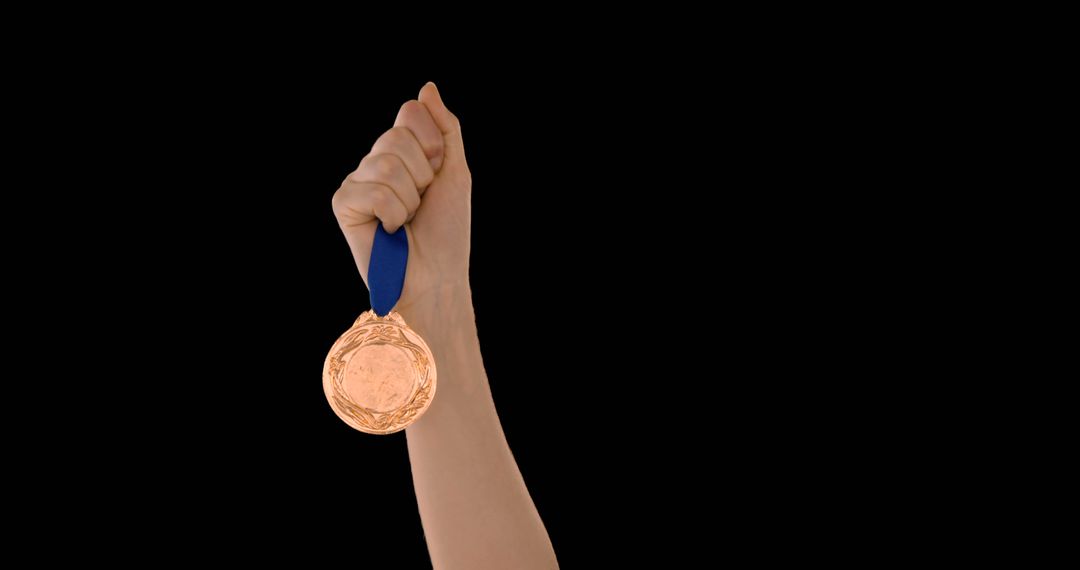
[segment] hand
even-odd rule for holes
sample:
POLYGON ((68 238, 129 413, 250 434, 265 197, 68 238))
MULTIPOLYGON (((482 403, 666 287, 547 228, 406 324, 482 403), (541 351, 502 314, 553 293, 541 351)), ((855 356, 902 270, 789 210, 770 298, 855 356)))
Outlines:
POLYGON ((418 100, 410 100, 401 107, 393 127, 380 136, 355 171, 348 175, 333 197, 333 209, 365 283, 376 224, 381 222, 389 234, 403 227, 408 232, 409 254, 404 289, 396 308, 411 323, 412 317, 427 318, 439 303, 441 294, 450 293, 449 302, 472 303, 468 293, 468 266, 470 237, 471 175, 465 159, 459 121, 446 107, 435 85, 429 82, 420 91, 418 100))

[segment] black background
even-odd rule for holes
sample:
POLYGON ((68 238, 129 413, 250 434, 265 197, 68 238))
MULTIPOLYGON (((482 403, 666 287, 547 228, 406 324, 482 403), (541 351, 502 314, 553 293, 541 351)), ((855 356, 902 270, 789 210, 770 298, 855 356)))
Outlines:
MULTIPOLYGON (((410 480, 404 434, 375 438, 353 432, 328 411, 318 374, 328 346, 366 306, 366 293, 329 208, 329 197, 395 115, 427 79, 438 80, 448 103, 462 120, 474 185, 472 284, 485 364, 508 439, 558 552, 569 565, 597 546, 590 530, 612 519, 613 492, 605 489, 614 467, 606 457, 626 444, 616 436, 595 438, 585 435, 620 413, 604 408, 617 399, 607 394, 628 388, 621 371, 604 365, 614 357, 607 335, 620 323, 604 317, 618 311, 603 301, 609 287, 633 288, 638 276, 628 251, 604 255, 604 244, 618 238, 593 229, 613 191, 602 158, 611 154, 589 150, 613 142, 562 111, 543 108, 553 99, 541 93, 520 94, 528 82, 473 82, 452 77, 424 77, 418 74, 339 85, 330 81, 314 98, 311 115, 286 117, 292 124, 281 133, 268 133, 273 145, 267 173, 252 172, 252 200, 258 202, 262 189, 272 186, 275 203, 254 203, 253 217, 267 220, 266 250, 248 258, 259 267, 244 272, 238 282, 257 287, 263 278, 279 303, 267 308, 275 318, 252 316, 275 331, 270 360, 256 367, 266 380, 254 378, 268 413, 263 421, 254 416, 250 438, 260 440, 258 461, 302 462, 307 473, 298 481, 282 481, 286 495, 316 501, 315 514, 340 500, 332 509, 356 509, 349 532, 377 549, 391 544, 402 559, 421 564, 427 556, 410 480), (281 443, 264 447, 268 435, 281 443)), ((628 234, 635 233, 637 221, 628 224, 628 234)))
MULTIPOLYGON (((245 287, 266 287, 277 304, 255 307, 250 321, 275 334, 268 347, 245 340, 242 345, 273 356, 247 371, 260 391, 260 412, 244 414, 253 423, 240 441, 255 442, 256 462, 302 462, 306 475, 281 482, 282 494, 303 502, 330 503, 342 492, 351 498, 357 515, 349 528, 368 545, 396 544, 401 557, 421 563, 426 555, 409 474, 404 436, 372 437, 353 432, 328 411, 318 374, 328 346, 366 306, 366 293, 328 206, 330 195, 394 117, 401 102, 414 97, 425 80, 437 80, 450 108, 461 117, 474 184, 471 278, 485 364, 506 435, 564 566, 617 559, 635 537, 655 545, 667 501, 686 492, 669 487, 670 474, 686 469, 677 441, 697 422, 694 376, 684 376, 670 335, 693 335, 678 330, 685 308, 654 296, 653 281, 669 279, 693 234, 680 229, 691 216, 694 188, 681 187, 682 172, 669 177, 678 149, 666 146, 664 126, 678 123, 634 109, 646 103, 615 78, 596 78, 576 86, 555 80, 553 71, 510 78, 417 73, 342 84, 330 82, 312 96, 311 115, 286 116, 289 128, 267 130, 271 160, 253 165, 249 188, 254 228, 266 220, 267 235, 253 235, 245 271, 225 270, 245 287), (677 251, 656 256, 649 252, 670 248, 677 251)), ((687 486, 703 474, 686 474, 674 479, 687 486)), ((327 503, 312 509, 317 518, 327 503)))
POLYGON ((366 293, 330 211, 330 196, 406 100, 432 79, 462 121, 474 186, 472 283, 484 358, 506 434, 565 568, 702 566, 702 561, 851 559, 921 555, 922 536, 951 536, 968 521, 938 513, 983 474, 948 478, 984 423, 949 432, 972 402, 948 392, 955 370, 922 355, 962 354, 968 320, 955 306, 986 287, 952 284, 986 233, 962 227, 974 215, 952 198, 966 173, 943 178, 938 171, 996 123, 976 112, 1001 81, 977 79, 979 56, 970 39, 926 28, 924 13, 857 14, 860 24, 818 7, 705 16, 678 9, 586 15, 547 9, 487 26, 484 35, 454 25, 448 7, 389 16, 365 5, 363 15, 330 14, 323 22, 263 7, 240 14, 69 7, 38 16, 13 14, 4 46, 4 272, 6 343, 4 473, 8 478, 9 545, 29 547, 36 560, 71 555, 82 561, 251 565, 257 558, 315 568, 328 556, 350 565, 427 566, 402 436, 372 437, 352 432, 332 415, 321 394, 320 367, 328 346, 366 305, 366 293))
POLYGON ((71 282, 56 318, 26 340, 50 338, 52 324, 77 318, 83 366, 108 380, 64 388, 101 404, 73 409, 59 420, 74 465, 97 476, 75 481, 75 516, 92 524, 92 512, 105 508, 122 513, 119 534, 197 558, 209 544, 247 557, 255 552, 397 560, 404 568, 428 563, 410 478, 404 433, 378 438, 353 431, 335 417, 322 396, 321 367, 329 346, 367 306, 367 294, 330 208, 332 193, 425 82, 433 79, 462 123, 467 157, 474 177, 471 280, 485 365, 508 441, 565 568, 656 558, 671 564, 688 546, 710 544, 719 533, 744 547, 768 541, 769 533, 812 522, 817 464, 828 459, 830 417, 809 402, 832 397, 827 387, 806 380, 803 370, 831 373, 837 367, 811 341, 830 317, 819 291, 858 285, 828 283, 829 230, 809 212, 832 205, 795 182, 813 178, 820 164, 789 149, 816 144, 801 123, 815 118, 790 91, 803 86, 795 75, 779 84, 751 71, 725 67, 726 84, 672 67, 607 66, 603 57, 551 63, 530 60, 510 69, 493 61, 463 69, 421 64, 324 70, 313 61, 283 53, 252 59, 231 51, 216 61, 171 58, 148 65, 101 65, 101 55, 70 59, 67 78, 84 89, 40 92, 52 129, 36 129, 26 148, 49 147, 47 202, 31 210, 50 222, 35 230, 42 243, 56 243, 25 278, 29 284, 71 282), (152 531, 156 523, 189 517, 195 520, 185 538, 152 531))
POLYGON ((137 522, 194 516, 194 542, 178 551, 194 555, 208 544, 253 553, 269 544, 284 554, 389 557, 410 568, 429 564, 409 472, 404 433, 378 438, 353 431, 332 414, 321 389, 321 367, 329 346, 367 306, 367 293, 331 211, 332 193, 426 80, 436 80, 447 103, 462 121, 467 156, 474 176, 471 280, 485 366, 508 441, 565 568, 640 556, 663 546, 686 501, 701 502, 712 492, 702 464, 714 451, 706 444, 687 455, 682 448, 705 418, 699 401, 717 378, 708 366, 698 371, 712 338, 707 296, 722 284, 697 274, 704 265, 723 263, 724 255, 706 251, 698 241, 717 227, 696 228, 699 192, 711 191, 713 149, 693 149, 684 127, 708 124, 709 106, 654 101, 666 92, 686 96, 685 86, 591 74, 570 80, 551 67, 514 75, 440 67, 328 74, 284 61, 263 67, 242 59, 194 69, 170 64, 134 73, 126 67, 94 98, 72 93, 57 100, 57 113, 74 124, 68 146, 90 150, 71 159, 72 179, 91 181, 93 192, 68 192, 59 215, 68 224, 70 269, 86 283, 71 300, 72 310, 109 324, 90 333, 86 360, 112 373, 108 382, 80 388, 110 411, 73 423, 79 453, 89 453, 111 492, 79 499, 129 514, 137 537, 173 547, 172 536, 143 535, 137 522), (699 333, 682 328, 692 318, 707 322, 699 333), (311 541, 313 531, 336 548, 311 541))

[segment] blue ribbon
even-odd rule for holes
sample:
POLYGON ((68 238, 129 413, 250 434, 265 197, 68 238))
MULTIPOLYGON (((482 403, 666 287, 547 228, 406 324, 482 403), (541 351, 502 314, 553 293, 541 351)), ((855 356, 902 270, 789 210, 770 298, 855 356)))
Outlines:
POLYGON ((406 230, 402 227, 392 234, 386 232, 381 222, 377 222, 368 271, 368 279, 371 307, 378 316, 383 317, 393 309, 400 297, 404 282, 408 257, 408 242, 406 230))

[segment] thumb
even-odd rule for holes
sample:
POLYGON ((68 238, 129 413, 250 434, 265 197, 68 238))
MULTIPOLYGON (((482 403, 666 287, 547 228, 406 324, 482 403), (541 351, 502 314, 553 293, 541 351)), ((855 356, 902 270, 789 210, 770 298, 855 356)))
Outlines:
POLYGON ((432 81, 424 85, 419 94, 418 99, 428 110, 444 137, 445 159, 447 167, 456 163, 461 166, 465 166, 464 148, 459 120, 446 106, 436 85, 432 81))

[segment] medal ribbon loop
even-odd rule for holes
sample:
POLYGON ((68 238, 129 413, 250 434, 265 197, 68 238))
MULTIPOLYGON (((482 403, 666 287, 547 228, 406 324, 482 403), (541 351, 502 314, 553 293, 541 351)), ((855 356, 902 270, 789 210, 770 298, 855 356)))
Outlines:
POLYGON ((394 308, 402 293, 408 257, 408 243, 407 232, 403 226, 392 234, 386 232, 381 222, 377 223, 368 270, 368 283, 372 310, 380 317, 384 317, 394 308))

